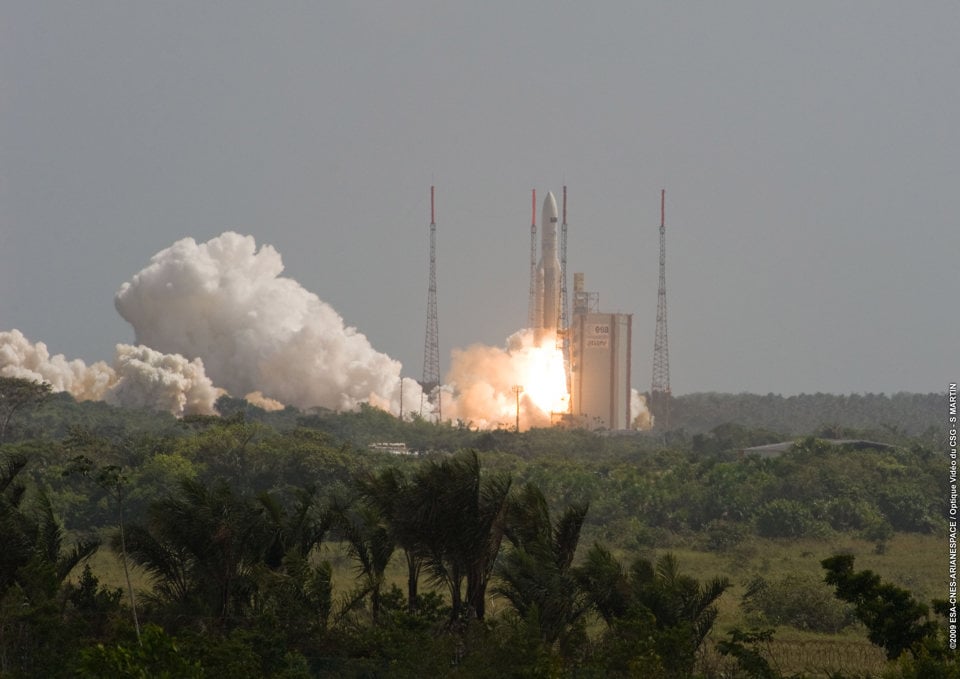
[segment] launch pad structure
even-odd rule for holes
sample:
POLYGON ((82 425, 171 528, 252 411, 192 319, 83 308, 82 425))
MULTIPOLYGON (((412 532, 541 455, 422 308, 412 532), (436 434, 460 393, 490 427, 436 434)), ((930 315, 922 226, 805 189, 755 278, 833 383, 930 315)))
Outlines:
POLYGON ((554 334, 557 349, 562 351, 567 391, 570 396, 567 413, 551 413, 551 419, 590 429, 624 430, 631 428, 631 359, 632 315, 603 313, 599 309, 599 296, 584 289, 582 272, 574 274, 574 300, 572 317, 567 314, 567 187, 563 186, 562 220, 558 219, 556 200, 549 191, 543 202, 540 224, 541 247, 539 262, 534 268, 536 241, 536 218, 531 219, 531 324, 536 341, 554 334))
MULTIPOLYGON (((548 192, 542 204, 538 234, 536 189, 532 191, 532 215, 530 229, 530 275, 528 309, 528 324, 539 347, 545 341, 555 342, 556 349, 562 352, 567 394, 567 411, 550 413, 551 421, 590 429, 627 430, 633 428, 631 374, 632 314, 602 312, 599 307, 599 294, 585 290, 583 273, 574 273, 573 312, 568 315, 567 274, 567 189, 563 186, 561 220, 554 194, 548 192), (538 235, 541 252, 537 258, 538 235)), ((436 420, 441 421, 439 350, 437 304, 435 187, 430 187, 430 237, 429 276, 421 404, 421 414, 425 400, 433 401, 436 420)), ((658 426, 668 426, 670 393, 666 325, 665 273, 665 191, 661 191, 660 276, 651 402, 658 426)), ((515 387, 519 419, 519 392, 515 387)))

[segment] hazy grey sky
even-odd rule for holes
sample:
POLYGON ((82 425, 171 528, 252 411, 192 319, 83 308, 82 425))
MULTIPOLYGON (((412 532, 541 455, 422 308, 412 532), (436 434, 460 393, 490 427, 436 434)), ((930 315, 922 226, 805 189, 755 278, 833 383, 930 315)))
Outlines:
POLYGON ((133 341, 133 331, 113 309, 113 295, 155 252, 188 235, 202 242, 228 229, 252 235, 282 252, 287 274, 326 301, 415 378, 422 372, 430 185, 437 185, 441 363, 446 371, 450 349, 478 342, 497 345, 526 322, 530 191, 569 190, 569 271, 583 271, 605 310, 634 313, 633 384, 649 389, 656 308, 660 188, 667 188, 669 333, 673 390, 777 393, 939 391, 958 377, 960 216, 960 3, 954 2, 416 2, 6 2, 0 3, 0 331, 16 328, 69 358, 111 359, 114 343, 133 341))

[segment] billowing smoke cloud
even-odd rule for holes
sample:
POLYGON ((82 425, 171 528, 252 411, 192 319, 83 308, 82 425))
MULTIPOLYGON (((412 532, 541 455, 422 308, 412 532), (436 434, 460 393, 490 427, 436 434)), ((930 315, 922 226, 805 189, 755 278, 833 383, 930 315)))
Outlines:
POLYGON ((104 400, 115 405, 165 410, 177 415, 214 413, 214 402, 220 393, 205 375, 202 362, 198 360, 190 361, 179 355, 165 355, 142 346, 117 345, 113 368, 102 361, 88 366, 80 359, 68 360, 61 354, 51 356, 44 342, 31 343, 18 329, 8 332, 0 332, 0 375, 50 383, 54 392, 66 391, 78 400, 104 400))
POLYGON ((137 407, 167 410, 178 416, 186 414, 211 414, 215 413, 214 404, 221 393, 205 374, 202 361, 198 359, 190 361, 180 355, 162 354, 146 346, 117 345, 114 366, 117 382, 107 391, 105 400, 109 403, 126 407, 137 407))
POLYGON ((7 332, 0 332, 0 376, 25 379, 37 382, 48 382, 55 392, 68 392, 78 400, 103 400, 107 391, 114 383, 116 379, 114 371, 104 362, 98 362, 88 367, 82 360, 68 360, 61 354, 51 356, 44 342, 31 343, 18 329, 7 332))
MULTIPOLYGON (((346 411, 365 401, 396 413, 399 409, 401 363, 373 349, 365 335, 346 325, 334 309, 291 279, 281 276, 284 267, 279 253, 269 244, 257 249, 254 237, 228 232, 199 245, 189 237, 154 255, 149 265, 122 286, 115 298, 116 309, 134 328, 138 343, 166 352, 202 359, 208 375, 219 385, 238 397, 256 391, 260 397, 303 408, 318 406, 346 411)), ((406 379, 403 396, 419 403, 421 390, 415 380, 406 379)))

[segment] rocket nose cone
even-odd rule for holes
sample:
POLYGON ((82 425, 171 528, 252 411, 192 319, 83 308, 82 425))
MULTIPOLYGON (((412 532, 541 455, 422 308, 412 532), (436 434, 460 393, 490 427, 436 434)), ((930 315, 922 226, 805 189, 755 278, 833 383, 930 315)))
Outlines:
POLYGON ((558 210, 556 200, 552 192, 548 192, 544 200, 542 211, 543 222, 557 222, 558 210))

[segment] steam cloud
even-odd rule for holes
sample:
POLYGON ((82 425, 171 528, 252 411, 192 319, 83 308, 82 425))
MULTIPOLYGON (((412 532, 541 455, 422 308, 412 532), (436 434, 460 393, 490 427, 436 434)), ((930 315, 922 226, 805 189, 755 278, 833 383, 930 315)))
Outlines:
MULTIPOLYGON (((346 325, 334 309, 291 279, 281 276, 284 267, 279 253, 269 244, 257 249, 254 237, 227 232, 201 245, 189 237, 154 255, 148 266, 121 287, 114 302, 118 311, 134 328, 137 342, 165 352, 200 358, 214 382, 236 396, 260 392, 250 399, 270 399, 301 408, 320 407, 349 411, 365 401, 396 413, 399 409, 401 363, 373 349, 365 335, 346 325)), ((414 380, 407 379, 404 385, 405 398, 420 400, 420 387, 414 380)))
POLYGON ((18 329, 8 332, 0 332, 0 376, 48 382, 55 392, 66 391, 78 400, 104 400, 112 404, 127 407, 141 407, 171 411, 175 415, 215 413, 214 402, 220 393, 205 375, 202 362, 198 360, 190 361, 179 355, 165 355, 148 348, 117 344, 113 368, 101 361, 88 366, 80 359, 68 360, 61 354, 51 356, 44 342, 31 343, 18 329))

